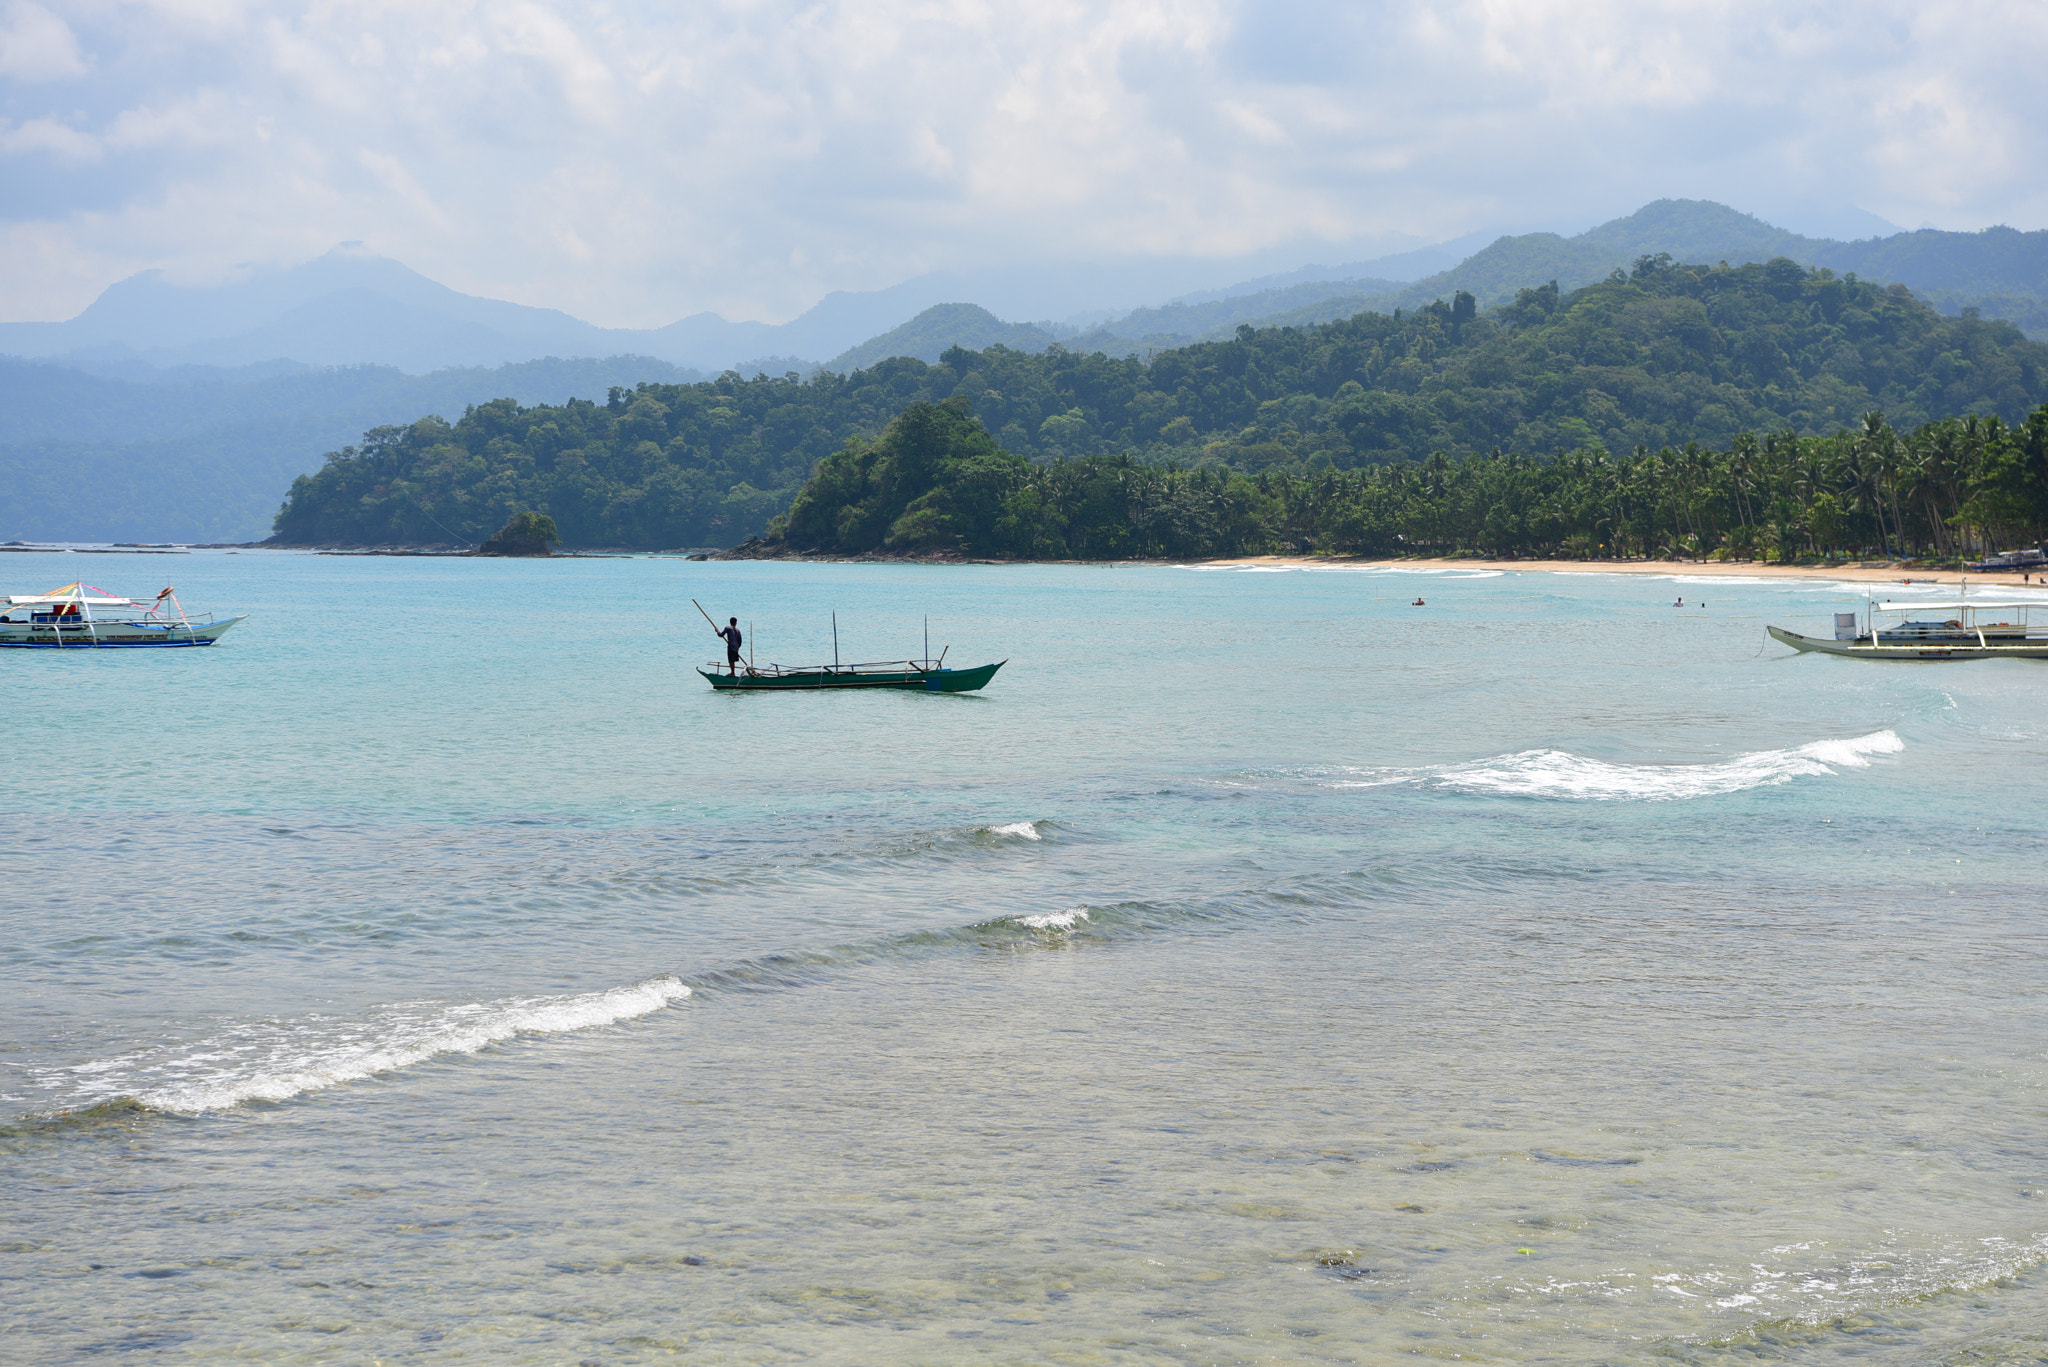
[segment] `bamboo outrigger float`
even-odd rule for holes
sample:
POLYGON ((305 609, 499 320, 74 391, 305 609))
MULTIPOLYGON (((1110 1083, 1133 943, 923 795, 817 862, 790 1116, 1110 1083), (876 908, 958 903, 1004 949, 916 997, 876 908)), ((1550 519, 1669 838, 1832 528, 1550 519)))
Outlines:
MULTIPOLYGON (((748 623, 749 658, 723 673, 717 660, 697 669, 715 690, 892 689, 952 693, 974 691, 985 687, 1007 660, 965 669, 949 669, 944 666, 945 649, 935 661, 929 655, 929 637, 927 624, 924 659, 841 664, 838 659, 836 612, 833 617, 834 662, 830 665, 798 666, 756 665, 751 658, 752 623, 748 623)), ((695 599, 691 600, 717 632, 716 623, 695 599)))
POLYGON ((1806 636, 1768 625, 1769 636, 1796 650, 1855 658, 1914 661, 1945 661, 1996 658, 2048 659, 2048 627, 2031 629, 2028 611, 2045 605, 2038 603, 1967 600, 1966 589, 1955 602, 1868 603, 1863 621, 1853 612, 1836 614, 1834 639, 1806 636), (1898 620, 1888 625, 1878 619, 1895 614, 1898 620))
POLYGON ((151 648, 209 646, 246 615, 220 619, 208 614, 196 619, 188 617, 169 586, 149 603, 117 596, 80 582, 39 595, 10 595, 0 602, 0 647, 35 648, 151 648))

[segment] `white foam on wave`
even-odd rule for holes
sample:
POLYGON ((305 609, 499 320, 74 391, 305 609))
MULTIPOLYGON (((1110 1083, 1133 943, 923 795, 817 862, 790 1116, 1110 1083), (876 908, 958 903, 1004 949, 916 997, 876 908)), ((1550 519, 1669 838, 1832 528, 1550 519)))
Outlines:
POLYGON ((245 1024, 222 1035, 162 1053, 139 1054, 70 1068, 73 1098, 83 1106, 125 1095, 154 1110, 189 1115, 226 1109, 252 1100, 275 1101, 411 1066, 442 1054, 468 1054, 521 1034, 553 1034, 611 1024, 647 1014, 691 993, 674 975, 665 975, 590 994, 516 998, 456 1005, 398 1004, 352 1020, 313 1016, 245 1024))
POLYGON ((1667 575, 1629 576, 1653 582, 1673 583, 1682 585, 1748 587, 1775 582, 1786 582, 1767 580, 1760 576, 1735 576, 1669 574, 1667 575))
POLYGON ((1715 1309, 1738 1312, 1747 1320, 1793 1318, 1812 1325, 1858 1311, 1907 1303, 1935 1294, 1970 1290, 2017 1275, 2048 1260, 2048 1241, 2037 1235, 2023 1238, 1946 1236, 1916 1248, 1897 1235, 1871 1251, 1828 1259, 1828 1250, 1811 1242, 1776 1248, 1758 1254, 1745 1268, 1713 1267, 1654 1276, 1649 1280, 1664 1290, 1709 1299, 1715 1309))
POLYGON ((1675 800, 1718 795, 1789 782, 1798 777, 1831 775, 1841 769, 1870 767, 1872 757, 1902 752, 1905 743, 1888 729, 1855 738, 1827 739, 1792 748, 1753 752, 1715 763, 1660 765, 1614 763, 1551 749, 1531 750, 1459 764, 1422 769, 1359 770, 1323 780, 1336 787, 1375 787, 1404 784, 1483 794, 1585 800, 1675 800))
POLYGON ((1042 839, 1035 821, 1018 822, 991 826, 984 828, 990 835, 1007 836, 1036 841, 1042 839))
POLYGON ((1010 918, 1016 923, 1035 930, 1069 930, 1079 923, 1091 919, 1086 908, 1076 907, 1059 912, 1027 915, 1010 918))

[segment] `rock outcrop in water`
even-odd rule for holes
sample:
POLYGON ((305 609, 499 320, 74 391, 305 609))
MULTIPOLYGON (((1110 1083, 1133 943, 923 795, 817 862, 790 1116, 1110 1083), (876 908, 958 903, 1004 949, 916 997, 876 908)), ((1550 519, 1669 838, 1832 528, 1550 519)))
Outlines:
POLYGON ((482 556, 516 557, 523 556, 547 556, 551 554, 549 547, 561 541, 553 517, 530 511, 513 515, 505 525, 477 548, 475 554, 482 556))

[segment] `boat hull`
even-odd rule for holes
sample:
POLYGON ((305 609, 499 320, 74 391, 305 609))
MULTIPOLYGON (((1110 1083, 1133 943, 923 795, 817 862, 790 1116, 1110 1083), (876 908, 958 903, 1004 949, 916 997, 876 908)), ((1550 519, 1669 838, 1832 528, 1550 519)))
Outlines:
POLYGON ((717 691, 803 691, 821 689, 886 689, 952 693, 972 691, 985 687, 1006 660, 974 668, 893 671, 803 670, 773 674, 741 672, 733 676, 701 668, 697 670, 717 691))
POLYGON ((1977 645, 1954 642, 1884 643, 1872 644, 1867 637, 1846 641, 1808 637, 1773 626, 1766 627, 1772 638, 1801 652, 1822 653, 1853 658, 1927 662, 2004 658, 2048 660, 2048 640, 2037 640, 2022 644, 1977 645))
POLYGON ((220 621, 197 624, 109 621, 49 623, 0 623, 0 648, 61 649, 90 648, 162 648, 210 646, 245 616, 238 616, 220 621))

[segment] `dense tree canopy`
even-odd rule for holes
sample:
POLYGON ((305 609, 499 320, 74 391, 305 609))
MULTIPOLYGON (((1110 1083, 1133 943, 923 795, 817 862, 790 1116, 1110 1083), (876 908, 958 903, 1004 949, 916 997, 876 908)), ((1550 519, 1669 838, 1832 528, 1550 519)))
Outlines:
POLYGON ((1838 552, 1943 558, 2038 539, 2048 527, 2048 404, 2015 429, 1996 419, 1943 420, 1901 435, 1873 412, 1854 431, 1827 437, 1741 436, 1720 451, 1693 444, 1616 456, 1587 450, 1544 461, 1498 452, 1452 461, 1443 456, 1344 470, 1281 466, 1254 473, 1141 464, 1122 454, 1032 464, 999 449, 958 399, 945 406, 914 405, 873 443, 854 442, 825 462, 771 534, 769 547, 838 554, 943 550, 994 558, 1196 558, 1282 551, 1379 555, 1470 553, 1578 558, 1656 555, 1792 559, 1838 552))
POLYGON ((1235 339, 1164 351, 1145 361, 1094 354, 950 349, 935 366, 903 358, 847 374, 615 388, 606 402, 523 408, 507 400, 474 407, 455 425, 436 418, 376 431, 294 485, 276 526, 284 543, 475 543, 521 508, 551 513, 568 544, 652 547, 733 543, 762 529, 825 457, 876 436, 910 406, 958 399, 1006 452, 1034 463, 1121 470, 1120 481, 1182 479, 1235 490, 1231 476, 1272 472, 1271 487, 1371 467, 1354 485, 1414 479, 1433 457, 1447 470, 1500 449, 1532 469, 1553 455, 1639 470, 1638 448, 1732 449, 1742 433, 1777 433, 1781 442, 1857 429, 1876 410, 1907 431, 1961 413, 2018 422, 2048 398, 2048 350, 2007 323, 1939 316, 1906 291, 1805 269, 1787 260, 1737 268, 1684 266, 1660 256, 1570 295, 1545 286, 1482 314, 1467 294, 1403 315, 1366 314, 1318 326, 1239 330, 1235 339))

